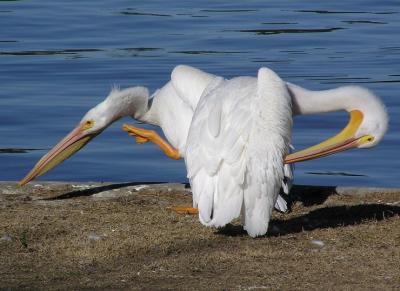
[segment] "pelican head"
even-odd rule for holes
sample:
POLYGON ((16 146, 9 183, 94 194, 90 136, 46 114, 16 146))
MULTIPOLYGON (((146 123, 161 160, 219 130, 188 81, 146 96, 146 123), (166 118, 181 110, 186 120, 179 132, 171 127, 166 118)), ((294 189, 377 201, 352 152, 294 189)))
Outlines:
POLYGON ((100 103, 96 106, 89 110, 75 128, 49 151, 46 155, 43 156, 29 173, 19 183, 20 187, 37 177, 42 175, 64 161, 82 148, 111 124, 122 117, 130 115, 135 118, 139 118, 147 112, 148 90, 143 87, 134 87, 123 90, 113 89, 104 101, 100 103))
POLYGON ((326 112, 331 111, 346 110, 350 115, 349 121, 345 128, 338 134, 318 144, 303 150, 291 154, 286 157, 286 163, 293 163, 317 158, 333 154, 353 148, 369 148, 378 144, 382 139, 387 130, 388 124, 388 117, 386 109, 380 99, 367 89, 356 86, 346 86, 330 90, 318 91, 310 91, 292 84, 287 85, 292 94, 294 106, 294 114, 306 114, 326 112))

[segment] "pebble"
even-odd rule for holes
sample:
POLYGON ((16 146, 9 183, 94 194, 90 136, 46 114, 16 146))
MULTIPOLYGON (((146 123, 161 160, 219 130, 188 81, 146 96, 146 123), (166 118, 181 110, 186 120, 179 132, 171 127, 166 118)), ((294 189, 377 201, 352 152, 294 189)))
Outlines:
POLYGON ((311 242, 310 242, 314 247, 318 248, 322 248, 326 245, 325 244, 323 241, 319 240, 311 240, 311 242))
POLYGON ((115 198, 119 196, 119 192, 116 193, 114 190, 114 192, 112 191, 105 191, 91 195, 92 198, 107 198, 105 199, 115 198))
POLYGON ((141 191, 140 190, 150 187, 147 185, 136 185, 138 186, 134 186, 133 189, 137 191, 141 191))
POLYGON ((72 184, 72 186, 71 184, 72 188, 79 188, 88 189, 90 188, 86 185, 76 185, 72 184))
POLYGON ((101 236, 98 235, 94 233, 92 233, 88 235, 88 239, 91 241, 98 241, 102 239, 101 236))
POLYGON ((6 234, 4 235, 0 238, 0 242, 1 241, 11 242, 12 241, 12 237, 6 234))

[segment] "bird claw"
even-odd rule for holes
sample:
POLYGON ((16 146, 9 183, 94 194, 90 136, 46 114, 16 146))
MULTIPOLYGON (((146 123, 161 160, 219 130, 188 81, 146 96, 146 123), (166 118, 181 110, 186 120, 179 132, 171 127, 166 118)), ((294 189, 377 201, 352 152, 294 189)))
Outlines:
POLYGON ((168 209, 175 212, 179 214, 182 214, 195 215, 199 213, 197 208, 190 207, 184 206, 174 206, 166 208, 168 209))
POLYGON ((147 143, 147 142, 151 141, 151 137, 153 133, 153 131, 139 128, 137 128, 131 125, 125 124, 123 126, 123 130, 127 132, 128 134, 136 139, 136 143, 141 144, 147 143))
POLYGON ((131 136, 135 138, 138 144, 143 144, 150 141, 154 143, 160 147, 160 148, 169 158, 177 160, 181 158, 181 156, 178 150, 174 148, 166 141, 159 136, 156 131, 146 129, 138 128, 134 126, 127 124, 123 124, 123 130, 127 132, 131 136))

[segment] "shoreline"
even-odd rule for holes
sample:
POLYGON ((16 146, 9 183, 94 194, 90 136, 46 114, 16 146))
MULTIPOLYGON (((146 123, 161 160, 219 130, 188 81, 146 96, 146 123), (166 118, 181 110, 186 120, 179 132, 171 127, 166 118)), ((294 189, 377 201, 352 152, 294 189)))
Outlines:
MULTIPOLYGON (((173 191, 182 192, 187 194, 191 194, 190 185, 186 183, 152 182, 83 182, 43 181, 35 181, 18 188, 16 181, 0 181, 0 196, 3 192, 9 194, 21 194, 25 192, 30 193, 32 192, 37 195, 39 191, 32 191, 40 188, 46 191, 50 191, 55 194, 58 192, 64 198, 78 196, 80 192, 84 192, 84 196, 105 197, 116 197, 124 191, 130 192, 140 192, 141 190, 152 191, 173 191)), ((400 188, 365 187, 347 186, 329 186, 307 185, 298 185, 296 184, 292 186, 291 193, 295 198, 300 200, 318 196, 325 197, 332 195, 355 196, 362 197, 368 195, 376 195, 381 193, 390 194, 400 194, 400 188)))

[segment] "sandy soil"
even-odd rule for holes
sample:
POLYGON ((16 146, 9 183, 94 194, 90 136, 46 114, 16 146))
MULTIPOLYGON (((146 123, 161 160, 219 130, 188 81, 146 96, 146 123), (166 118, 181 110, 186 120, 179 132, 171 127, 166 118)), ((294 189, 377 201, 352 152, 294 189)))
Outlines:
POLYGON ((195 216, 177 214, 167 209, 171 205, 190 205, 189 190, 177 185, 143 187, 132 184, 92 185, 66 184, 38 184, 17 190, 13 184, 2 183, 0 187, 0 289, 64 289, 68 290, 87 289, 141 289, 248 290, 261 289, 284 290, 400 290, 400 192, 392 191, 359 195, 332 195, 334 191, 324 191, 301 187, 295 192, 297 199, 290 214, 275 213, 267 236, 255 239, 248 237, 237 222, 220 230, 203 227, 195 216))

